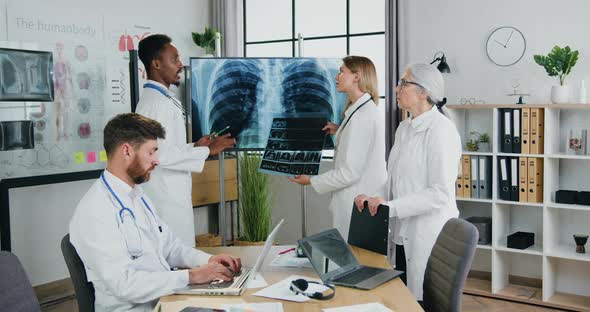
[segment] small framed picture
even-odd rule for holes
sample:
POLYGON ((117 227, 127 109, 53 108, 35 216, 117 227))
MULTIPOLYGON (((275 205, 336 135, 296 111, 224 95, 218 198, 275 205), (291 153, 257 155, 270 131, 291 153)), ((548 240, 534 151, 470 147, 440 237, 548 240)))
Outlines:
POLYGON ((570 129, 567 140, 566 153, 572 155, 586 155, 587 149, 587 129, 570 129))

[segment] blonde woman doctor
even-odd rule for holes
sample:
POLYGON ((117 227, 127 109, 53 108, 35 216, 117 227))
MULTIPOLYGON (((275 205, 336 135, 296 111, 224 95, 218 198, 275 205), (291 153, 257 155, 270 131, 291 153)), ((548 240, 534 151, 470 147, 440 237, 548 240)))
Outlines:
POLYGON ((380 204, 389 205, 390 217, 396 217, 393 227, 393 242, 396 246, 395 257, 395 268, 407 272, 407 286, 418 300, 423 300, 423 282, 426 265, 433 246, 442 228, 446 221, 459 215, 455 199, 455 184, 461 153, 460 137, 453 122, 442 113, 442 108, 445 102, 444 95, 444 81, 440 72, 433 66, 426 64, 414 64, 407 68, 395 89, 400 108, 410 111, 412 117, 401 122, 396 132, 394 145, 391 151, 388 164, 388 181, 386 187, 390 201, 378 196, 368 197, 365 192, 354 199, 358 209, 362 211, 364 201, 368 201, 371 214, 375 215, 380 204))
POLYGON ((317 193, 323 193, 332 192, 332 197, 329 207, 333 217, 333 226, 338 229, 345 240, 348 236, 350 220, 355 196, 360 193, 375 194, 386 181, 385 162, 385 136, 384 117, 377 107, 379 98, 377 88, 377 79, 375 67, 368 58, 360 56, 346 56, 339 72, 335 77, 337 90, 348 94, 348 99, 342 123, 338 125, 330 122, 322 129, 331 134, 335 134, 335 143, 334 168, 328 172, 312 177, 305 175, 300 175, 288 180, 303 185, 310 184, 317 193))

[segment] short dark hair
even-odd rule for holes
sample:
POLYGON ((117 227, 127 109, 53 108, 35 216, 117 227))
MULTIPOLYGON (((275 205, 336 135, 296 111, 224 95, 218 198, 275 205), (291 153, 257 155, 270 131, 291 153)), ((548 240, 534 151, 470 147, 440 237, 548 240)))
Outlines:
POLYGON ((151 62, 159 57, 162 50, 165 45, 171 43, 172 39, 168 36, 163 34, 155 34, 144 38, 139 42, 138 47, 138 55, 144 66, 149 75, 151 68, 151 62))
POLYGON ((113 117, 106 125, 103 132, 104 138, 104 142, 103 144, 106 152, 110 157, 117 147, 124 143, 129 143, 136 147, 144 143, 148 140, 165 139, 165 130, 159 122, 136 113, 124 113, 113 117))

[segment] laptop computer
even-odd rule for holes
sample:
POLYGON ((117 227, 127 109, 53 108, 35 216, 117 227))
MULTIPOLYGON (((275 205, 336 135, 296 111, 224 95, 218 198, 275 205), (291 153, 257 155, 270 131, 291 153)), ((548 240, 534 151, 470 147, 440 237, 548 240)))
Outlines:
POLYGON ((314 235, 303 238, 298 241, 307 257, 308 257, 314 269, 318 274, 323 282, 331 284, 361 289, 368 290, 372 289, 402 274, 402 271, 392 270, 385 269, 360 265, 341 235, 336 229, 330 229, 314 235))
POLYGON ((254 266, 252 267, 246 267, 242 266, 241 272, 236 275, 232 281, 227 281, 215 280, 209 283, 203 284, 195 284, 187 286, 187 287, 175 290, 175 294, 196 295, 241 295, 246 288, 250 280, 254 279, 258 273, 274 242, 275 237, 279 229, 285 220, 281 219, 268 236, 262 251, 258 257, 254 266))

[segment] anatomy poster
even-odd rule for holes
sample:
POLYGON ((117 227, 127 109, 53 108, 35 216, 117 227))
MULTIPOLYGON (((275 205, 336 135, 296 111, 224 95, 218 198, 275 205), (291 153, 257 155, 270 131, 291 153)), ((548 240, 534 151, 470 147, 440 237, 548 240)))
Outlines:
POLYGON ((7 6, 8 41, 11 48, 29 48, 24 42, 36 42, 36 50, 52 52, 52 63, 54 98, 50 101, 32 103, 24 102, 11 102, 10 106, 1 107, 16 107, 11 110, 3 109, 3 117, 16 120, 24 119, 32 121, 33 127, 34 148, 5 151, 0 152, 0 178, 10 178, 102 169, 106 164, 103 148, 102 128, 110 116, 105 113, 110 103, 105 102, 108 93, 105 67, 110 56, 103 47, 103 37, 102 16, 90 12, 76 11, 76 14, 65 14, 62 10, 45 3, 39 3, 38 7, 32 8, 26 3, 11 1, 7 6))

